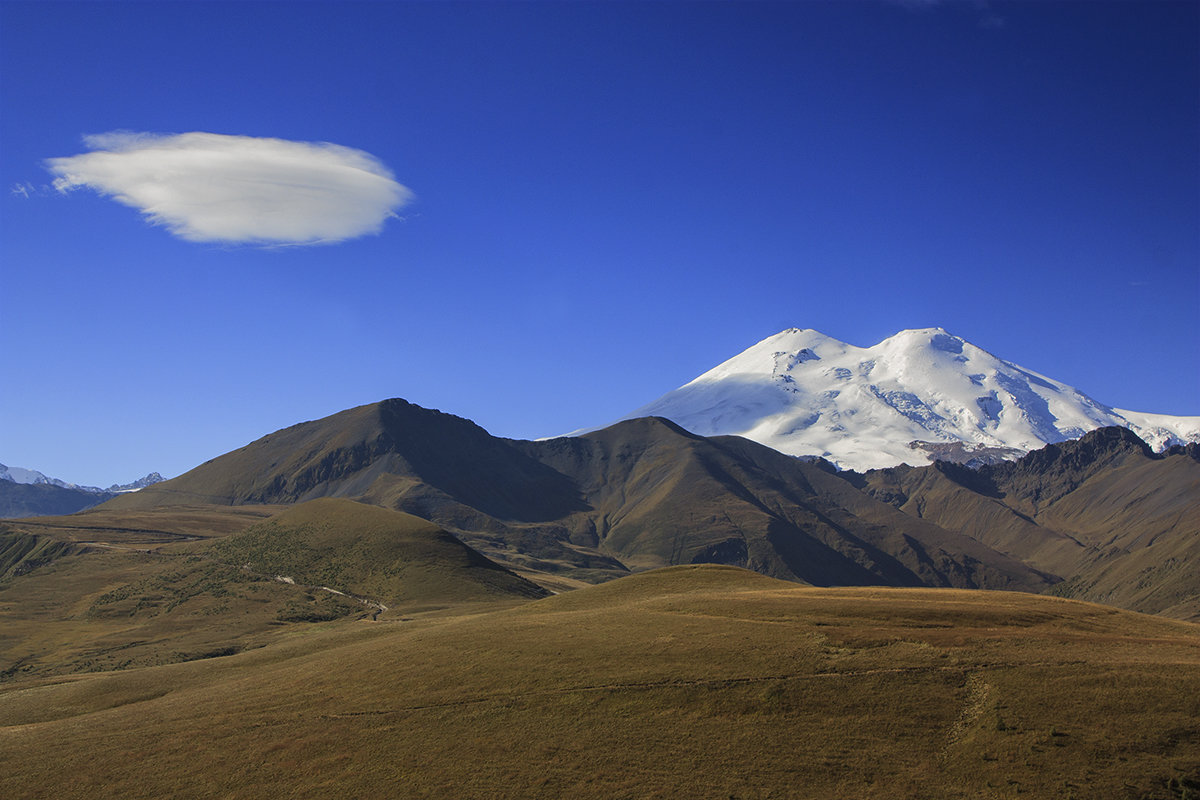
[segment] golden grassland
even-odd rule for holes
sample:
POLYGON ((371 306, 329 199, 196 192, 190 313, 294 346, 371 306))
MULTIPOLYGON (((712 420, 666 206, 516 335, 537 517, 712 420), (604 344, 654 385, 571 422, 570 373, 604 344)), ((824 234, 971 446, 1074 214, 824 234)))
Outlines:
POLYGON ((70 545, 70 554, 31 564, 19 564, 0 585, 0 680, 51 674, 115 669, 201 658, 257 646, 269 641, 280 609, 297 600, 294 587, 220 574, 219 565, 195 557, 194 551, 272 516, 277 507, 242 507, 115 512, 99 510, 68 516, 25 519, 0 523, 0 543, 21 544, 34 541, 33 555, 46 543, 70 545))
POLYGON ((958 590, 802 587, 725 566, 667 568, 515 606, 415 616, 284 625, 263 646, 234 655, 110 672, 19 678, 0 684, 0 795, 4 797, 140 797, 809 798, 1176 798, 1200 796, 1200 626, 1047 596, 958 590))
POLYGON ((99 543, 115 548, 155 549, 165 544, 192 539, 221 538, 237 532, 254 523, 266 519, 289 507, 280 505, 208 506, 180 506, 161 509, 133 510, 111 509, 106 506, 67 516, 26 518, 0 523, 4 527, 75 543, 99 543))
POLYGON ((474 603, 540 597, 547 591, 497 567, 431 523, 400 513, 347 500, 323 499, 291 507, 264 520, 270 508, 85 513, 68 517, 8 523, 0 542, 0 681, 164 664, 228 655, 262 646, 284 634, 289 623, 461 611, 474 603))

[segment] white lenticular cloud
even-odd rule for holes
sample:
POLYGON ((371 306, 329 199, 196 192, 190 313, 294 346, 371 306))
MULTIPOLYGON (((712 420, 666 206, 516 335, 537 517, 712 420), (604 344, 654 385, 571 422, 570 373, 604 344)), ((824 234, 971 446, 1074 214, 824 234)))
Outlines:
POLYGON ((88 153, 45 161, 61 193, 85 187, 139 210, 151 222, 188 241, 296 245, 331 243, 381 231, 386 219, 413 197, 378 159, 363 151, 332 144, 196 132, 173 135, 115 132, 85 137, 88 153))

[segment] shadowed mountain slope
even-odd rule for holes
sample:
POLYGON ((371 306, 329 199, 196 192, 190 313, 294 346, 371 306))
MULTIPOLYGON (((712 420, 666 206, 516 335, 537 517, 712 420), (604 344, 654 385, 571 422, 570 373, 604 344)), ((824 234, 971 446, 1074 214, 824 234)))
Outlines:
POLYGON ((943 463, 921 468, 901 467, 846 477, 869 493, 909 514, 966 534, 1039 569, 1069 578, 1054 591, 1070 596, 1112 603, 1143 611, 1190 617, 1196 615, 1195 600, 1200 592, 1200 472, 1199 447, 1175 447, 1157 456, 1136 435, 1123 428, 1104 428, 1087 434, 1079 440, 1057 444, 1030 453, 1019 460, 971 470, 943 463))
POLYGON ((739 438, 704 439, 661 419, 633 420, 583 437, 536 442, 500 440, 465 420, 392 399, 279 431, 179 477, 113 501, 106 508, 141 508, 179 503, 288 503, 329 496, 355 499, 421 516, 455 533, 470 545, 508 565, 601 580, 633 570, 700 561, 743 565, 772 576, 818 584, 874 584, 1043 589, 1054 580, 965 536, 910 517, 859 492, 822 469, 739 438))
POLYGON ((18 518, 34 516, 70 514, 95 506, 113 497, 113 492, 93 492, 47 484, 29 484, 0 480, 0 518, 18 518))
POLYGON ((946 586, 1044 591, 1061 583, 1056 592, 1189 619, 1200 611, 1200 464, 1197 446, 1177 447, 1160 456, 1126 428, 1107 428, 1030 453, 1019 460, 974 469, 943 462, 920 468, 904 466, 867 473, 838 473, 825 463, 801 461, 741 437, 701 437, 659 417, 631 420, 582 436, 534 442, 495 438, 471 422, 395 399, 279 431, 174 479, 110 501, 104 509, 149 508, 204 501, 223 504, 294 503, 325 496, 353 499, 426 518, 491 558, 528 576, 556 574, 559 580, 597 582, 634 571, 676 564, 721 563, 742 566, 773 577, 822 585, 946 586))
POLYGON ((1046 586, 1049 579, 960 536, 910 518, 846 485, 818 465, 804 463, 739 437, 701 438, 660 417, 627 421, 582 437, 518 444, 575 481, 593 509, 582 521, 603 549, 634 569, 691 563, 723 563, 746 567, 770 576, 822 585, 887 584, 1037 589, 1046 586))
POLYGON ((565 477, 546 468, 468 420, 394 399, 346 410, 320 420, 300 424, 272 433, 242 448, 205 463, 177 478, 116 499, 109 508, 136 508, 193 503, 232 505, 301 502, 321 497, 358 497, 390 489, 393 499, 435 508, 448 497, 494 518, 527 521, 553 519, 584 506, 565 477), (391 479, 396 476, 411 479, 401 485, 391 479))

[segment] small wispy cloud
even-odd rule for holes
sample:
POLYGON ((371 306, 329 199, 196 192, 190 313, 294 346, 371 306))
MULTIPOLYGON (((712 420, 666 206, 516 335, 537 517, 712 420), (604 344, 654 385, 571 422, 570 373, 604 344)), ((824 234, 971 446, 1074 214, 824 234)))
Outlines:
POLYGON ((46 168, 55 176, 54 187, 64 193, 85 187, 140 211, 150 223, 166 227, 173 234, 188 241, 285 245, 329 244, 381 231, 384 222, 414 197, 377 158, 360 150, 332 144, 196 132, 168 135, 120 131, 84 137, 89 153, 46 160, 46 168))
POLYGON ((45 184, 37 185, 27 181, 14 184, 10 187, 10 194, 19 197, 26 199, 43 196, 53 193, 51 187, 45 184))

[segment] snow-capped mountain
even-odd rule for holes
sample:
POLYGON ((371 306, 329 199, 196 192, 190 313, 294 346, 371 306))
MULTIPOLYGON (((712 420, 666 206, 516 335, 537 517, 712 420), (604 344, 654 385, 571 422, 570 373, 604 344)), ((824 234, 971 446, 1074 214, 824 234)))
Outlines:
POLYGON ((792 328, 768 338, 622 419, 661 415, 700 435, 737 434, 795 456, 821 456, 844 468, 863 470, 907 463, 920 466, 932 462, 931 454, 966 461, 975 453, 984 458, 1013 457, 1048 444, 1078 437, 1091 429, 1115 425, 1131 429, 1155 449, 1200 440, 1200 417, 1167 416, 1115 409, 1098 402, 1074 388, 1001 359, 940 328, 904 330, 872 347, 860 348, 810 330, 792 328))
POLYGON ((51 485, 63 488, 96 493, 100 493, 104 491, 98 487, 84 486, 49 477, 39 471, 18 467, 10 467, 0 464, 0 480, 8 481, 21 484, 42 485, 51 485))
POLYGON ((164 481, 164 479, 159 472, 152 472, 144 477, 129 483, 123 484, 114 484, 105 491, 115 493, 123 493, 137 491, 148 486, 164 481))
POLYGON ((165 480, 159 473, 153 472, 142 478, 130 483, 111 486, 107 489, 91 486, 83 486, 47 476, 39 471, 18 467, 10 467, 0 463, 0 480, 21 484, 46 485, 51 485, 66 489, 70 489, 97 494, 136 491, 147 486, 165 480))

